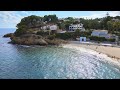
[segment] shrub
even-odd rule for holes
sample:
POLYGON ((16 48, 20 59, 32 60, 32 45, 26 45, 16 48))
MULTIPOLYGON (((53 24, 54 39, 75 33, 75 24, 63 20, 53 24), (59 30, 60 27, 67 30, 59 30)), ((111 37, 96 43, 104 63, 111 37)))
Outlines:
POLYGON ((76 30, 74 33, 74 37, 81 37, 79 36, 84 37, 88 37, 92 34, 91 33, 90 31, 84 31, 76 30))
POLYGON ((65 33, 58 33, 56 34, 56 38, 64 39, 65 40, 69 39, 74 38, 74 37, 73 33, 67 32, 65 33))
POLYGON ((81 32, 78 30, 75 31, 77 32, 71 32, 61 33, 57 33, 56 36, 58 38, 66 40, 69 39, 76 39, 76 37, 81 37, 79 36, 85 37, 89 37, 90 35, 90 33, 88 32, 81 32))
POLYGON ((115 39, 107 39, 107 41, 111 42, 115 42, 115 39))
POLYGON ((55 34, 53 35, 49 35, 47 38, 51 40, 55 39, 56 35, 55 34))
POLYGON ((49 34, 48 30, 47 32, 41 31, 39 31, 35 34, 43 36, 49 35, 49 34))
POLYGON ((80 36, 80 30, 78 28, 74 33, 74 35, 75 37, 80 36))
POLYGON ((16 35, 14 36, 20 36, 26 33, 26 30, 21 28, 19 29, 17 29, 14 34, 16 35))
POLYGON ((104 37, 91 36, 90 37, 89 36, 90 40, 99 41, 106 41, 108 40, 104 37))

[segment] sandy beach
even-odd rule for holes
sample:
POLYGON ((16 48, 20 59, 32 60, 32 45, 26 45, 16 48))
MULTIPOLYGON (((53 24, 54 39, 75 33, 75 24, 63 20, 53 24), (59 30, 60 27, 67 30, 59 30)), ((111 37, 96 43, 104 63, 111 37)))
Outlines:
POLYGON ((115 47, 105 46, 93 45, 83 44, 72 42, 70 42, 71 45, 75 45, 76 46, 85 48, 97 51, 98 52, 100 53, 98 54, 102 53, 108 55, 108 57, 110 57, 114 60, 119 60, 120 62, 120 48, 115 47))

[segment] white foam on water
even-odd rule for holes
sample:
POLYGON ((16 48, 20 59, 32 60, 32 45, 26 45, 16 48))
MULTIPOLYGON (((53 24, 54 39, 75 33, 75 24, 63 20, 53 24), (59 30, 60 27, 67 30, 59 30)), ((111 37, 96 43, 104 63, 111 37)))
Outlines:
POLYGON ((108 63, 114 65, 120 66, 120 62, 116 60, 114 60, 106 55, 106 54, 101 53, 100 55, 99 52, 95 51, 96 50, 89 49, 82 47, 77 46, 77 45, 70 44, 66 44, 61 46, 64 48, 67 48, 72 49, 77 51, 75 52, 81 52, 85 53, 89 55, 92 54, 90 55, 94 55, 99 58, 103 58, 104 59, 100 59, 100 60, 108 63))
POLYGON ((31 46, 24 45, 20 45, 20 46, 28 48, 29 47, 31 46))

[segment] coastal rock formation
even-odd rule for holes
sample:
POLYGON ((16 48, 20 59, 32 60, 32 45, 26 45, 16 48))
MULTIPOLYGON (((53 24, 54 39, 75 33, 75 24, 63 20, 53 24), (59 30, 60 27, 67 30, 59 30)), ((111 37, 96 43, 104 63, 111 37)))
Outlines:
POLYGON ((9 33, 7 34, 6 34, 2 37, 12 37, 13 35, 13 33, 9 33))
POLYGON ((65 41, 57 38, 56 35, 53 34, 48 31, 49 32, 42 31, 44 30, 40 28, 43 26, 44 26, 44 21, 46 21, 46 19, 49 23, 50 25, 50 23, 54 23, 57 21, 57 17, 55 15, 49 16, 45 16, 45 18, 33 15, 27 17, 25 17, 22 19, 21 19, 20 23, 18 23, 16 27, 17 27, 16 31, 12 34, 10 33, 3 36, 6 37, 10 37, 11 41, 10 43, 14 44, 23 45, 58 45, 64 43, 68 43, 65 41), (49 22, 48 19, 46 18, 50 17, 52 21, 52 22, 51 21, 49 22))
POLYGON ((38 35, 30 34, 27 34, 23 35, 19 37, 12 36, 11 39, 11 43, 15 44, 26 45, 48 45, 48 43, 44 40, 42 36, 38 35))
POLYGON ((19 36, 21 37, 17 37, 13 35, 10 37, 11 41, 10 43, 14 44, 25 45, 43 45, 41 46, 48 45, 55 45, 66 44, 67 42, 67 41, 59 39, 56 38, 51 40, 42 36, 34 34, 25 34, 23 35, 19 36))

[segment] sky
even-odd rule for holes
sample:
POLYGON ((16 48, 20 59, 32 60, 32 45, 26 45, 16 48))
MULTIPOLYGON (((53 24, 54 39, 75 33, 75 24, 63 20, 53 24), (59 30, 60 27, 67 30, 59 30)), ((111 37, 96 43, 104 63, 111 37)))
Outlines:
POLYGON ((20 21, 21 19, 28 16, 33 15, 41 16, 48 15, 56 14, 58 18, 74 17, 75 18, 86 18, 90 19, 93 18, 91 19, 105 17, 107 12, 108 12, 110 16, 120 16, 120 11, 0 11, 0 28, 16 28, 16 26, 20 21))

